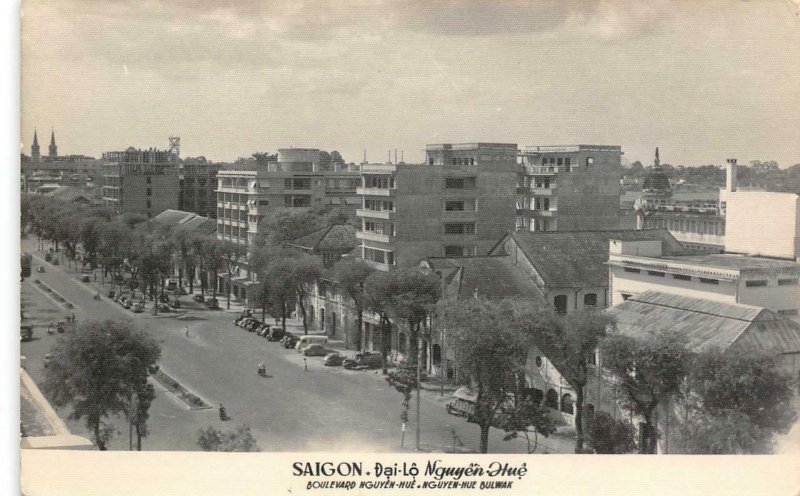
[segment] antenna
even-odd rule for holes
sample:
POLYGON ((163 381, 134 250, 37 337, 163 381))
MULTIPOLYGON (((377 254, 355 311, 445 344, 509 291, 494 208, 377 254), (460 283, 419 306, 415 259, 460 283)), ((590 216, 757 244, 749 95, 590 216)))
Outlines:
POLYGON ((394 152, 394 162, 397 163, 397 150, 395 147, 394 152))
POLYGON ((404 152, 405 151, 401 150, 401 156, 400 163, 404 163, 404 155, 403 157, 404 152))

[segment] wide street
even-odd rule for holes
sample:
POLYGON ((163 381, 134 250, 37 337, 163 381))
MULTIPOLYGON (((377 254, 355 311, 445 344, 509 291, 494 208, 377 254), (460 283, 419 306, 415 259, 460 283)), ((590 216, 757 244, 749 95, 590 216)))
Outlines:
MULTIPOLYGON (((134 314, 107 298, 104 291, 100 301, 94 300, 95 284, 82 282, 75 268, 44 263, 44 253, 37 252, 35 238, 23 240, 22 250, 33 255, 34 274, 22 284, 22 299, 26 316, 35 323, 35 340, 21 344, 27 370, 40 385, 45 372, 41 359, 56 342, 58 335, 46 335, 47 322, 60 320, 74 312, 79 322, 92 319, 131 320, 157 338, 162 344, 161 368, 214 408, 191 411, 157 384, 157 397, 150 408, 149 433, 142 446, 148 450, 197 450, 198 430, 210 426, 230 430, 241 424, 248 425, 263 451, 400 451, 401 427, 399 419, 402 397, 375 371, 359 372, 323 366, 319 357, 308 358, 308 371, 304 371, 302 355, 233 325, 233 312, 204 310, 188 296, 180 298, 187 309, 185 316, 152 316, 149 309, 143 314, 134 314), (49 297, 32 282, 40 279, 76 307, 71 310, 49 297), (217 408, 221 402, 232 419, 226 423, 219 419, 217 408), (257 364, 262 361, 267 365, 268 378, 256 375, 257 364), (34 272, 38 264, 47 268, 45 273, 34 272), (191 330, 188 339, 184 334, 185 325, 191 330)), ((424 450, 445 450, 453 446, 452 429, 463 443, 465 451, 477 451, 479 427, 446 412, 447 392, 442 398, 438 391, 423 391, 421 445, 424 450)), ((503 441, 503 432, 492 429, 489 452, 526 452, 525 440, 503 441)), ((565 437, 554 436, 545 440, 540 439, 538 452, 571 452, 573 441, 565 437)), ((110 449, 128 449, 128 429, 124 419, 113 419, 118 432, 110 444, 110 449)), ((404 449, 414 449, 415 404, 412 400, 409 424, 405 434, 404 449)), ((74 433, 88 436, 82 422, 67 421, 74 433)), ((68 409, 61 409, 58 414, 66 420, 68 409)), ((292 331, 300 327, 297 322, 291 322, 292 331)))

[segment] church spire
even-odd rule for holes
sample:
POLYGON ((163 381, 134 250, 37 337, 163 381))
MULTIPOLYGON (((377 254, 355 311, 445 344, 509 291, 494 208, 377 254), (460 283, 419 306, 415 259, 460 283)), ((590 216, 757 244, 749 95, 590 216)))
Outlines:
POLYGON ((660 148, 656 147, 655 151, 654 168, 660 168, 660 164, 659 149, 660 148))
POLYGON ((36 128, 34 134, 33 142, 31 146, 31 160, 34 162, 40 162, 40 148, 38 142, 38 138, 36 128))
POLYGON ((49 147, 49 159, 53 159, 57 158, 57 146, 55 142, 54 131, 55 130, 51 130, 51 141, 49 147))

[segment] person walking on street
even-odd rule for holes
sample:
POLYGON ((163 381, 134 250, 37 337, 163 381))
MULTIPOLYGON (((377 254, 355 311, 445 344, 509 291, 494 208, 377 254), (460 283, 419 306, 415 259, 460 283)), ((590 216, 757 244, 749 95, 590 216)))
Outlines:
POLYGON ((307 358, 305 356, 303 359, 304 367, 304 371, 307 372, 308 372, 307 362, 307 358))
POLYGON ((189 325, 185 326, 185 337, 189 338, 189 330, 188 326, 189 325))

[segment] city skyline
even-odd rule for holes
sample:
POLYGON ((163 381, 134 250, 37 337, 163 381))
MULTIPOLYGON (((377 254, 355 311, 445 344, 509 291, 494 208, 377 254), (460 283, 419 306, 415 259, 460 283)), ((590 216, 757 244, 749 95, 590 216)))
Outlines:
POLYGON ((665 150, 665 162, 688 165, 719 164, 729 155, 748 160, 777 160, 784 168, 800 162, 800 145, 795 138, 800 119, 795 110, 800 104, 800 61, 793 49, 800 41, 798 6, 792 2, 650 2, 646 5, 624 2, 547 2, 531 5, 521 2, 377 2, 368 4, 304 2, 288 4, 242 1, 231 4, 151 1, 145 5, 104 0, 49 3, 31 0, 22 7, 22 152, 28 153, 34 129, 56 128, 65 154, 99 155, 106 150, 165 145, 170 133, 183 136, 183 155, 226 161, 281 147, 314 147, 340 151, 347 161, 359 162, 366 148, 369 161, 384 162, 388 150, 403 150, 406 162, 422 161, 425 143, 488 141, 531 145, 582 143, 622 145, 627 162, 650 163, 654 145, 665 150))

